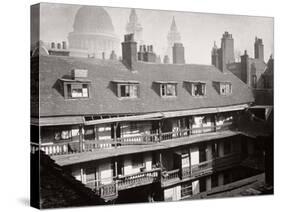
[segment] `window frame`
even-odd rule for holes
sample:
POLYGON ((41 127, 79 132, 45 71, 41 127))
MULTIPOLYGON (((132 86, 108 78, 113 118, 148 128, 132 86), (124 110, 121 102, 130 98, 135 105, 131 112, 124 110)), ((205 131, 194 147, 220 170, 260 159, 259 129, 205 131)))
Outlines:
POLYGON ((191 87, 191 95, 194 97, 202 97, 206 96, 206 91, 207 93, 206 88, 206 83, 202 82, 192 82, 191 85, 192 89, 191 87), (202 95, 198 94, 197 96, 195 93, 195 87, 200 85, 201 87, 202 85, 201 89, 202 95))
POLYGON ((64 95, 65 99, 89 99, 90 97, 90 82, 64 82, 64 95), (74 96, 73 93, 74 90, 81 90, 78 94, 81 92, 81 96, 74 96), (83 96, 85 87, 87 89, 86 94, 87 92, 87 96, 83 96))
POLYGON ((177 97, 177 83, 172 83, 169 82, 165 83, 160 83, 160 96, 165 98, 168 97, 168 98, 171 97, 177 97), (175 94, 173 95, 168 95, 169 88, 168 90, 169 85, 170 86, 173 86, 173 90, 172 90, 171 94, 175 94))
POLYGON ((232 84, 229 82, 220 82, 220 88, 219 86, 220 90, 220 95, 225 95, 223 96, 231 95, 232 93, 232 84), (227 88, 226 85, 227 86, 229 86, 228 90, 227 88), (222 90, 223 89, 225 90, 222 90))
POLYGON ((140 88, 138 83, 119 83, 117 86, 118 91, 117 94, 119 98, 126 99, 132 99, 139 98, 139 90, 140 88), (122 88, 125 87, 124 94, 125 94, 123 97, 122 92, 122 88))

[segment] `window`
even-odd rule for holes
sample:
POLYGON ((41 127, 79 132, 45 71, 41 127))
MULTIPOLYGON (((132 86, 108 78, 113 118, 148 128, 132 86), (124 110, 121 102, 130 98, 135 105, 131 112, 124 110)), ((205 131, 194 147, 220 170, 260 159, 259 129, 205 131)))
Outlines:
POLYGON ((192 194, 192 183, 190 182, 186 182, 182 184, 181 185, 181 197, 191 196, 192 194))
POLYGON ((160 89, 161 96, 176 96, 176 84, 167 83, 165 84, 161 84, 160 89))
POLYGON ((205 96, 206 94, 206 84, 204 83, 193 83, 192 86, 192 96, 205 96))
POLYGON ((200 192, 202 192, 206 191, 206 178, 201 178, 199 181, 199 188, 200 192))
POLYGON ((89 96, 89 86, 88 84, 78 83, 76 84, 67 84, 67 97, 70 98, 88 98, 89 96))
POLYGON ((220 83, 220 94, 223 95, 227 95, 232 93, 232 88, 231 83, 220 83))
POLYGON ((125 85, 120 85, 120 97, 122 97, 137 98, 138 96, 138 85, 134 84, 129 84, 125 85))
POLYGON ((206 146, 205 145, 200 147, 199 148, 199 163, 203 162, 207 160, 206 153, 206 146))

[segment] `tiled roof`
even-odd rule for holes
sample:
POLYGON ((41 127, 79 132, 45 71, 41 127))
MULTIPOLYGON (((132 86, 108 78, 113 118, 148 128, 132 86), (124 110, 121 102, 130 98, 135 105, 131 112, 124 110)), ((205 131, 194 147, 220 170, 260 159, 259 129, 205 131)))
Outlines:
POLYGON ((51 56, 40 56, 40 74, 39 78, 40 84, 40 116, 47 116, 79 115, 94 114, 132 114, 165 111, 186 110, 191 109, 235 105, 253 102, 253 96, 249 88, 240 80, 230 72, 223 73, 213 66, 188 64, 182 65, 162 64, 138 62, 136 66, 137 71, 132 72, 125 67, 120 61, 108 60, 103 60, 88 58, 82 58, 51 56), (62 91, 59 90, 59 79, 70 76, 72 69, 88 69, 88 78, 91 82, 90 99, 65 99, 62 91), (140 94, 139 98, 129 99, 119 99, 114 91, 114 87, 111 82, 115 80, 132 81, 136 81, 140 83, 140 94), (164 98, 159 95, 158 85, 154 81, 177 81, 177 97, 168 98, 164 98), (194 97, 188 92, 184 81, 202 81, 206 82, 206 96, 202 97, 194 97), (213 81, 226 81, 232 83, 232 94, 227 96, 221 96, 213 85, 213 81))

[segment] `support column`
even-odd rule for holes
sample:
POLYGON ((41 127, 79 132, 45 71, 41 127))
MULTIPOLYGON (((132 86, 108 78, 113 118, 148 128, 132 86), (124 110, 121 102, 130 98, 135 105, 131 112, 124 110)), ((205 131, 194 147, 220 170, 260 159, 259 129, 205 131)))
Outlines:
POLYGON ((79 152, 82 152, 83 150, 83 130, 84 132, 82 125, 80 125, 79 128, 79 152))
POLYGON ((212 179, 211 181, 211 176, 207 176, 209 177, 206 177, 206 191, 210 191, 212 188, 212 183, 211 185, 212 179))
POLYGON ((113 127, 114 129, 113 128, 114 132, 113 135, 114 133, 114 141, 116 149, 117 147, 117 136, 116 131, 118 123, 113 123, 113 127))

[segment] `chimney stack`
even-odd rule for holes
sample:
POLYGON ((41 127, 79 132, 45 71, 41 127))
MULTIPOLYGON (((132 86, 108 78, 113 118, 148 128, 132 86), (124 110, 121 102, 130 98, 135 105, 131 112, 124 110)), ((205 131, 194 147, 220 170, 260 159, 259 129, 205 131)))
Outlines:
POLYGON ((249 60, 249 57, 247 53, 247 50, 245 50, 244 53, 245 54, 241 56, 241 80, 248 85, 250 85, 250 64, 248 58, 249 60))
POLYGON ((173 64, 185 64, 185 56, 184 51, 185 51, 182 43, 174 43, 173 50, 173 64))
POLYGON ((124 42, 122 42, 122 59, 125 66, 132 71, 137 69, 136 68, 135 66, 137 61, 137 44, 134 40, 134 34, 128 34, 124 36, 124 42))
POLYGON ((264 47, 262 39, 260 38, 255 37, 254 49, 255 59, 257 59, 263 61, 264 61, 264 47))

